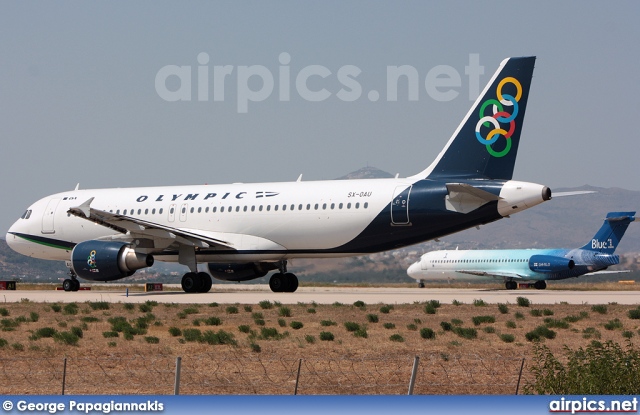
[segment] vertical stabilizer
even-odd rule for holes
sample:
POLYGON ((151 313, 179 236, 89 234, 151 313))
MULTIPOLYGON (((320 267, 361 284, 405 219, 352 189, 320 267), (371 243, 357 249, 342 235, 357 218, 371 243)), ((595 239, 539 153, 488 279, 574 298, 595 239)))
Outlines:
POLYGON ((414 177, 432 178, 449 177, 510 180, 512 177, 524 119, 535 60, 535 57, 507 58, 502 63, 436 160, 425 170, 414 177))
POLYGON ((635 215, 636 212, 609 212, 606 217, 602 226, 590 242, 581 248, 582 249, 594 251, 605 254, 613 254, 624 234, 627 228, 631 222, 636 220, 635 215))

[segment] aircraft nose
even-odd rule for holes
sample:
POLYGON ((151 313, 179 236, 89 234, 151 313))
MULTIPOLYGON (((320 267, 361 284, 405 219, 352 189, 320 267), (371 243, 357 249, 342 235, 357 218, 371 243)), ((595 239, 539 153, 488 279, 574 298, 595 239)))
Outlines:
POLYGON ((407 273, 410 277, 415 279, 419 275, 417 275, 420 271, 420 264, 419 262, 415 262, 407 269, 407 273))

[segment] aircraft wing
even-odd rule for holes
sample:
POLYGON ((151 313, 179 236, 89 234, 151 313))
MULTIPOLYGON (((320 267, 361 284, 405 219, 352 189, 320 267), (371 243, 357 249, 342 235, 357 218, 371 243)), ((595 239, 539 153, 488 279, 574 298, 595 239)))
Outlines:
POLYGON ((456 272, 478 276, 495 277, 503 278, 507 278, 522 279, 523 276, 515 273, 499 272, 489 272, 470 270, 456 270, 456 272))
POLYGON ((180 229, 173 227, 167 226, 137 218, 113 213, 89 207, 95 198, 90 198, 79 206, 70 208, 68 213, 133 237, 153 240, 156 247, 165 247, 174 242, 184 245, 194 246, 203 248, 218 247, 218 248, 235 249, 233 243, 193 230, 180 229))

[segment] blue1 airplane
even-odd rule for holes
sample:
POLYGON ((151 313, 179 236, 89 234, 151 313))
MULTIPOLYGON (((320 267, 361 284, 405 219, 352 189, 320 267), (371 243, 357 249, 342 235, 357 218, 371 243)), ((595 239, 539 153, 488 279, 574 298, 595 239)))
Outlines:
POLYGON ((636 220, 635 212, 609 212, 606 217, 602 226, 591 240, 580 248, 570 249, 528 249, 494 250, 447 250, 433 251, 422 255, 421 259, 410 266, 407 271, 408 275, 418 281, 420 288, 424 287, 424 279, 461 279, 461 280, 494 278, 504 280, 507 290, 517 289, 519 282, 534 282, 535 289, 546 289, 546 280, 559 280, 578 277, 587 274, 624 271, 605 271, 608 267, 619 263, 619 258, 614 252, 630 223, 636 220))
POLYGON ((76 189, 45 197, 32 204, 7 232, 6 241, 13 250, 28 256, 67 262, 70 278, 64 279, 63 286, 66 291, 79 290, 79 278, 95 281, 111 281, 131 276, 138 270, 151 266, 155 260, 180 263, 190 268, 180 281, 184 292, 208 292, 212 285, 211 277, 229 281, 245 281, 265 276, 269 271, 276 270, 268 282, 273 292, 294 292, 298 286, 298 278, 287 270, 287 262, 295 258, 327 258, 355 256, 400 248, 489 223, 532 207, 550 199, 552 191, 543 185, 512 180, 534 66, 535 56, 505 59, 433 163, 420 173, 406 178, 316 181, 303 182, 300 178, 296 182, 101 189, 76 189))

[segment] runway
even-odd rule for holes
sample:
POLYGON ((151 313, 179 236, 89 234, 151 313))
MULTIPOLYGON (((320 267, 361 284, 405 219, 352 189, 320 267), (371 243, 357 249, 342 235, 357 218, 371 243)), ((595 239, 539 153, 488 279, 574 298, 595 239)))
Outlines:
POLYGON ((124 286, 120 287, 108 286, 109 290, 101 289, 73 292, 56 291, 52 289, 42 290, 32 290, 0 291, 0 302, 19 302, 24 300, 55 303, 97 301, 142 303, 149 300, 161 303, 206 304, 216 302, 222 304, 255 304, 264 300, 286 304, 308 303, 331 304, 338 302, 344 304, 351 304, 359 300, 369 304, 408 304, 433 300, 437 300, 444 304, 450 304, 455 300, 464 303, 470 304, 479 299, 491 304, 502 303, 516 303, 516 298, 520 296, 528 298, 532 304, 602 304, 615 303, 629 305, 640 304, 640 291, 583 291, 519 289, 521 290, 450 288, 435 288, 431 289, 384 287, 301 287, 294 293, 272 293, 267 285, 214 285, 210 293, 200 294, 189 294, 181 291, 143 292, 128 292, 124 286))

